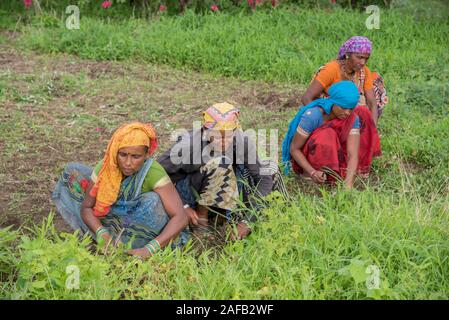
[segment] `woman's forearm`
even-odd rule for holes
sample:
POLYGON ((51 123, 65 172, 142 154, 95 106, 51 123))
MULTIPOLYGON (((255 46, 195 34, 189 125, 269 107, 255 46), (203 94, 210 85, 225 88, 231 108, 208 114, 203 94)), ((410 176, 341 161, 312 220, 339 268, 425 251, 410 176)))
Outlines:
POLYGON ((175 238, 188 224, 188 219, 187 215, 183 214, 177 214, 171 218, 161 233, 155 238, 159 243, 161 247, 162 248, 169 244, 169 242, 175 238))
POLYGON ((164 228, 160 235, 155 238, 160 244, 161 248, 165 246, 172 240, 188 225, 189 221, 188 215, 183 207, 182 201, 174 185, 171 183, 159 188, 154 190, 159 196, 162 202, 162 204, 169 217, 169 220, 167 224, 164 228))
POLYGON ((314 100, 309 97, 305 95, 303 95, 301 99, 301 102, 303 106, 305 106, 314 100))
POLYGON ((351 156, 349 156, 348 163, 347 171, 345 181, 346 186, 351 187, 352 187, 354 182, 357 168, 358 164, 358 157, 353 155, 351 156))
POLYGON ((373 91, 372 92, 368 91, 367 93, 366 100, 367 105, 371 113, 371 115, 375 125, 376 125, 377 128, 378 112, 377 102, 373 91))
POLYGON ((98 230, 98 228, 102 227, 102 223, 100 221, 94 214, 92 208, 82 208, 81 211, 81 217, 84 223, 88 226, 90 230, 94 233, 98 230))
POLYGON ((293 158, 298 164, 306 173, 310 174, 315 170, 310 164, 300 149, 295 149, 297 150, 292 150, 291 154, 293 158))
POLYGON ((374 105, 370 107, 371 114, 375 125, 377 127, 378 111, 377 105, 375 103, 374 105))

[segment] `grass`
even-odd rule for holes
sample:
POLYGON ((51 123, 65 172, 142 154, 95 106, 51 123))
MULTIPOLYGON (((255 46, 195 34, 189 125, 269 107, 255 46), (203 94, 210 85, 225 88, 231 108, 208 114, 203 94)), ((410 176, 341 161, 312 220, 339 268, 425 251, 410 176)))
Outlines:
POLYGON ((259 223, 256 234, 245 241, 226 245, 222 252, 204 251, 200 254, 188 249, 182 252, 167 250, 145 262, 134 261, 118 253, 112 256, 99 256, 90 252, 87 239, 80 243, 76 236, 67 234, 57 235, 51 228, 51 219, 31 238, 23 237, 19 242, 14 276, 16 280, 1 293, 5 298, 28 299, 56 298, 111 299, 123 298, 174 299, 364 299, 371 297, 389 299, 447 299, 448 286, 447 251, 447 218, 440 204, 422 204, 418 209, 406 194, 397 196, 367 191, 351 193, 341 191, 330 193, 324 192, 320 198, 302 197, 289 204, 273 199, 273 205, 264 212, 265 219, 259 223), (79 290, 67 290, 65 284, 68 274, 64 271, 68 265, 80 266, 81 286, 79 290), (365 270, 370 264, 380 268, 381 287, 375 290, 367 290, 365 283, 367 276, 365 270))
POLYGON ((259 12, 250 16, 225 14, 197 16, 189 12, 183 17, 169 17, 147 23, 141 19, 110 23, 95 18, 82 18, 80 30, 73 32, 56 25, 23 26, 16 37, 0 34, 0 57, 9 57, 0 68, 0 144, 2 151, 0 182, 5 186, 0 198, 7 206, 1 208, 1 226, 13 224, 17 227, 0 229, 0 297, 6 299, 407 299, 448 299, 449 285, 448 253, 449 207, 449 122, 445 113, 448 105, 448 21, 441 17, 417 16, 399 9, 382 12, 381 30, 365 30, 365 14, 346 10, 328 11, 287 8, 271 12, 259 12), (391 101, 380 120, 383 156, 375 161, 370 181, 357 181, 357 191, 311 187, 292 176, 287 177, 288 188, 292 191, 292 202, 284 202, 273 195, 253 234, 243 241, 205 250, 190 247, 183 251, 165 251, 144 262, 135 261, 119 252, 109 256, 98 255, 91 247, 89 239, 79 240, 76 235, 59 232, 65 228, 57 216, 41 220, 54 210, 48 198, 53 184, 65 162, 78 161, 93 165, 99 158, 113 129, 124 121, 136 119, 153 121, 161 135, 161 151, 169 145, 169 134, 174 128, 191 126, 191 120, 198 118, 202 109, 213 102, 231 99, 241 106, 243 128, 278 128, 280 140, 296 108, 282 107, 286 101, 304 90, 317 67, 334 57, 341 43, 352 34, 368 35, 373 41, 375 50, 368 66, 383 73, 391 101), (68 290, 65 285, 70 273, 65 268, 74 264, 80 268, 80 289, 68 290), (380 271, 380 287, 371 291, 365 283, 371 278, 366 271, 372 265, 380 271))
POLYGON ((370 66, 384 74, 388 81, 403 80, 437 79, 441 81, 447 81, 449 54, 446 40, 449 35, 447 20, 435 18, 431 20, 418 19, 394 10, 382 11, 380 29, 367 30, 365 26, 366 14, 340 9, 332 11, 291 9, 268 12, 258 12, 250 16, 221 14, 206 14, 200 18, 190 11, 181 17, 165 18, 151 22, 135 19, 110 23, 90 18, 80 19, 81 30, 68 30, 63 25, 53 28, 44 28, 36 26, 27 27, 21 40, 23 47, 50 52, 66 52, 85 58, 103 60, 120 60, 132 58, 150 62, 169 64, 175 67, 186 67, 222 75, 258 80, 307 83, 319 66, 333 58, 344 40, 355 34, 365 35, 371 38, 375 46, 370 66))

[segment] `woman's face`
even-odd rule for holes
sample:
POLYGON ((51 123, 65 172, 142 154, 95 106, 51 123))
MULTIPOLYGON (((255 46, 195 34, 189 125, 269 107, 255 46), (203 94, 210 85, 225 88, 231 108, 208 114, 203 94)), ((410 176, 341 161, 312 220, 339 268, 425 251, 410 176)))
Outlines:
POLYGON ((124 175, 128 176, 132 175, 140 170, 143 164, 148 157, 148 147, 144 146, 131 146, 127 147, 119 148, 117 156, 117 161, 119 168, 124 175))
POLYGON ((332 109, 332 113, 335 117, 336 118, 341 119, 345 119, 350 116, 353 110, 351 109, 345 109, 337 105, 334 105, 332 109))
POLYGON ((228 130, 210 130, 209 134, 210 140, 213 145, 214 150, 221 150, 222 153, 225 153, 228 148, 232 145, 234 136, 234 131, 228 130))
POLYGON ((370 56, 369 54, 363 53, 351 53, 349 57, 349 62, 354 70, 357 71, 361 70, 366 64, 370 56))

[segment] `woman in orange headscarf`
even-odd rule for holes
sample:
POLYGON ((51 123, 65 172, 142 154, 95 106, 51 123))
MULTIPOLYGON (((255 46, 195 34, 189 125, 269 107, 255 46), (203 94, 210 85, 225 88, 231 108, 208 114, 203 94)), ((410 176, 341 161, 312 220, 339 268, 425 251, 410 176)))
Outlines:
POLYGON ((132 255, 145 256, 152 255, 180 235, 175 242, 179 245, 186 244, 189 235, 185 229, 188 223, 188 218, 176 189, 162 166, 151 157, 157 146, 156 132, 151 125, 135 122, 129 124, 125 124, 115 131, 109 143, 103 160, 99 162, 93 170, 80 164, 72 163, 68 165, 62 174, 53 194, 53 198, 59 211, 65 220, 75 229, 79 229, 83 232, 90 232, 98 242, 110 241, 116 237, 116 242, 129 243, 133 249, 129 251, 132 255))

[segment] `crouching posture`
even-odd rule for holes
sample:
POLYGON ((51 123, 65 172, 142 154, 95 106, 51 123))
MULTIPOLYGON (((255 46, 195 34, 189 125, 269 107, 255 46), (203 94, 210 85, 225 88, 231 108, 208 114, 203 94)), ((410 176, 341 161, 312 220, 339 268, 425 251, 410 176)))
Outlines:
POLYGON ((356 107, 359 99, 359 93, 356 85, 350 81, 342 81, 332 85, 329 90, 329 98, 318 99, 301 108, 290 124, 287 135, 283 143, 282 150, 283 161, 287 166, 291 163, 293 170, 298 174, 302 174, 317 183, 322 183, 326 181, 332 181, 342 176, 347 187, 352 188, 354 180, 356 174, 365 174, 369 173, 373 157, 381 154, 379 137, 368 110, 363 107, 356 107), (331 173, 327 175, 324 171, 331 173))
POLYGON ((143 257, 149 256, 172 242, 172 247, 185 245, 189 235, 187 230, 188 218, 176 189, 162 166, 151 157, 157 146, 156 132, 151 125, 136 122, 124 125, 115 131, 108 145, 104 158, 93 169, 78 163, 71 163, 66 166, 55 188, 52 197, 59 212, 72 228, 83 233, 89 233, 99 242, 109 242, 114 238, 116 243, 129 243, 131 247, 130 254, 143 257))
POLYGON ((262 161, 257 154, 256 147, 252 139, 242 131, 238 119, 240 114, 239 110, 229 103, 218 103, 207 109, 203 114, 202 127, 179 136, 178 141, 158 159, 175 184, 190 218, 192 225, 199 229, 207 229, 210 217, 215 213, 237 224, 237 238, 242 239, 250 233, 250 224, 256 220, 255 215, 248 214, 248 210, 241 210, 242 206, 238 205, 242 203, 247 207, 258 209, 261 198, 269 194, 274 188, 283 187, 277 164, 268 160, 262 161))

